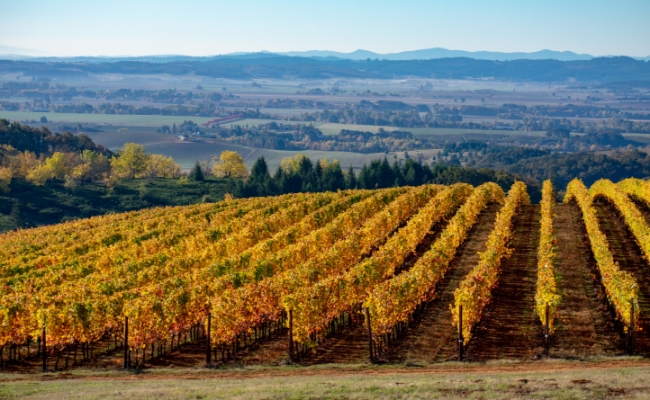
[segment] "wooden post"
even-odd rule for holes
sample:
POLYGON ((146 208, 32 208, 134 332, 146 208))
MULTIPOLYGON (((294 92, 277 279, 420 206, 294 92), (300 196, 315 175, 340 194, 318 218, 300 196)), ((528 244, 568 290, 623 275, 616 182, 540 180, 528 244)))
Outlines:
POLYGON ((459 361, 463 360, 464 345, 463 330, 463 311, 462 306, 463 305, 459 306, 459 313, 458 342, 459 361))
POLYGON ((42 329, 42 372, 47 372, 47 346, 46 333, 46 329, 45 324, 42 329))
POLYGON ((209 367, 211 364, 211 354, 212 356, 211 347, 211 313, 208 313, 207 320, 207 336, 206 357, 206 363, 209 367))
POLYGON ((124 338, 124 346, 123 361, 123 365, 124 369, 128 369, 129 367, 129 355, 128 334, 128 317, 125 316, 124 338))
POLYGON ((293 315, 292 310, 289 310, 289 363, 293 362, 293 352, 294 354, 293 347, 293 315))
POLYGON ((628 327, 628 355, 632 355, 634 351, 634 339, 633 335, 634 331, 634 305, 633 301, 631 301, 630 310, 630 323, 628 327))
POLYGON ((550 332, 549 325, 549 306, 550 305, 546 304, 545 311, 545 340, 544 344, 545 348, 545 355, 548 356, 549 354, 549 336, 550 332))
POLYGON ((369 348, 369 355, 370 363, 374 363, 375 359, 373 351, 372 331, 371 326, 371 321, 369 312, 369 308, 366 308, 365 311, 367 323, 368 338, 369 348))

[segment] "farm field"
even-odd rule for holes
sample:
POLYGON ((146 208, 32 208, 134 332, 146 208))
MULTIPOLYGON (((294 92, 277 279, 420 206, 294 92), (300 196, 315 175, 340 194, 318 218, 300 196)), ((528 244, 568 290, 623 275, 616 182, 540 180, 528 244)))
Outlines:
POLYGON ((521 131, 499 130, 464 129, 448 128, 401 128, 400 130, 408 131, 415 135, 425 136, 426 135, 465 135, 469 134, 488 135, 499 135, 522 136, 544 136, 546 132, 540 131, 533 131, 529 132, 521 131))
POLYGON ((27 120, 37 120, 44 115, 50 122, 61 123, 80 123, 107 124, 121 126, 148 127, 154 127, 158 128, 163 125, 181 124, 184 120, 191 120, 197 124, 201 124, 215 118, 208 117, 182 116, 138 115, 93 114, 62 113, 40 112, 0 111, 0 118, 20 121, 27 120))
POLYGON ((74 371, 79 368, 129 369, 214 366, 278 366, 289 362, 302 367, 335 364, 435 365, 459 359, 476 362, 590 359, 650 354, 650 281, 648 277, 650 246, 650 183, 630 178, 617 184, 602 179, 587 189, 578 179, 569 183, 563 203, 557 205, 550 182, 545 182, 541 205, 530 204, 524 183, 518 182, 506 191, 491 182, 475 188, 467 184, 284 195, 272 198, 236 199, 190 206, 150 209, 7 233, 0 237, 0 282, 4 288, 0 301, 0 327, 1 369, 7 373, 38 372, 45 361, 47 371, 74 371))
MULTIPOLYGON (((369 163, 373 160, 387 158, 391 159, 395 154, 403 160, 404 153, 376 153, 366 154, 349 152, 329 151, 315 151, 311 150, 295 151, 260 149, 251 148, 210 139, 203 139, 199 142, 180 141, 176 135, 162 134, 149 131, 139 131, 134 129, 127 132, 111 132, 89 133, 94 142, 103 145, 111 150, 116 151, 126 143, 134 142, 144 145, 148 152, 170 156, 184 168, 190 169, 196 161, 206 160, 218 155, 225 150, 237 151, 243 158, 250 168, 258 158, 264 156, 270 170, 274 172, 280 164, 283 158, 292 157, 298 154, 303 154, 314 160, 319 159, 338 160, 345 169, 351 165, 356 169, 360 169, 364 163, 369 163)), ((430 157, 438 153, 438 149, 408 152, 412 158, 421 153, 424 157, 430 157)))
POLYGON ((184 168, 191 168, 196 162, 212 158, 214 155, 218 157, 221 152, 227 150, 236 151, 240 154, 252 165, 256 157, 251 159, 254 150, 246 147, 213 140, 204 140, 200 142, 184 141, 180 141, 177 135, 164 134, 147 131, 141 131, 131 130, 127 132, 111 132, 89 133, 89 135, 95 143, 104 145, 112 151, 116 151, 126 143, 135 143, 142 144, 149 152, 173 157, 176 162, 184 168))
POLYGON ((337 123, 317 123, 313 124, 326 135, 338 135, 342 129, 348 130, 370 132, 377 133, 380 127, 381 128, 387 131, 407 130, 403 128, 389 127, 383 127, 372 125, 341 124, 337 123))

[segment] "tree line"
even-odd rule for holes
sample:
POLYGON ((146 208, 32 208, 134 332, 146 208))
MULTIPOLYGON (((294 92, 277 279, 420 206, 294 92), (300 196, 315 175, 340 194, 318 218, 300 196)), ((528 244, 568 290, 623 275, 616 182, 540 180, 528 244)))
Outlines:
MULTIPOLYGON (((401 164, 396 161, 390 164, 386 158, 375 160, 368 164, 364 164, 358 173, 351 167, 344 171, 337 160, 330 162, 326 159, 313 161, 304 155, 297 155, 293 157, 284 159, 272 175, 264 158, 260 157, 251 168, 250 174, 247 179, 236 182, 234 194, 239 197, 269 196, 289 193, 306 192, 331 191, 346 189, 373 189, 404 186, 417 186, 430 183, 447 184, 462 182, 477 185, 487 182, 495 182, 505 188, 510 187, 518 177, 508 173, 487 169, 477 169, 439 164, 431 166, 409 158, 401 164)), ((534 185, 530 190, 536 198, 538 190, 534 185)))

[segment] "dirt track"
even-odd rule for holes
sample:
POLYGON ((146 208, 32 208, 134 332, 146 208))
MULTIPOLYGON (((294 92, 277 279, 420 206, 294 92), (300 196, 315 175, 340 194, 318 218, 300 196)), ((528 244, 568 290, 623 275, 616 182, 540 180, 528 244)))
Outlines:
POLYGON ((635 351, 646 356, 650 354, 650 268, 634 238, 633 234, 628 230, 622 217, 618 213, 614 206, 603 200, 595 202, 601 229, 607 237, 610 250, 621 269, 632 274, 639 286, 640 297, 639 302, 640 309, 638 325, 639 330, 635 331, 635 351))
POLYGON ((453 293, 462 279, 478 262, 478 251, 485 251, 485 244, 489 234, 493 227, 496 215, 501 206, 496 204, 488 207, 479 217, 478 221, 469 233, 467 239, 458 250, 447 274, 436 287, 437 297, 426 304, 420 320, 413 323, 405 336, 398 341, 382 355, 381 360, 385 362, 395 363, 436 362, 452 359, 456 356, 455 328, 452 326, 449 305, 453 300, 453 293))
POLYGON ((592 355, 615 355, 624 353, 624 345, 621 335, 615 326, 613 316, 606 304, 606 294, 600 282, 596 264, 590 249, 579 207, 574 204, 558 204, 555 211, 554 230, 557 240, 556 270, 559 277, 558 284, 562 298, 562 304, 558 310, 556 322, 556 331, 551 340, 550 357, 582 357, 592 355))
POLYGON ((514 234, 510 246, 513 250, 512 256, 502 262, 498 283, 492 294, 492 301, 484 310, 481 321, 477 326, 467 348, 467 359, 478 361, 505 358, 530 359, 542 353, 543 346, 541 325, 534 310, 534 299, 537 276, 537 260, 536 253, 539 242, 540 220, 540 205, 523 205, 517 213, 514 222, 514 234))

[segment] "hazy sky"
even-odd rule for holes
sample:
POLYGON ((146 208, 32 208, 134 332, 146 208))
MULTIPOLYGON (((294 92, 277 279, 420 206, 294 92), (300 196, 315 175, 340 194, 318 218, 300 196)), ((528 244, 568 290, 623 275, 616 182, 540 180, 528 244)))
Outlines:
POLYGON ((346 52, 361 49, 384 53, 435 47, 474 51, 480 50, 505 51, 568 50, 596 55, 650 56, 650 0, 325 0, 210 0, 156 1, 128 0, 2 0, 2 22, 0 26, 0 45, 39 50, 54 55, 141 55, 164 54, 211 55, 242 51, 336 50, 346 52))

